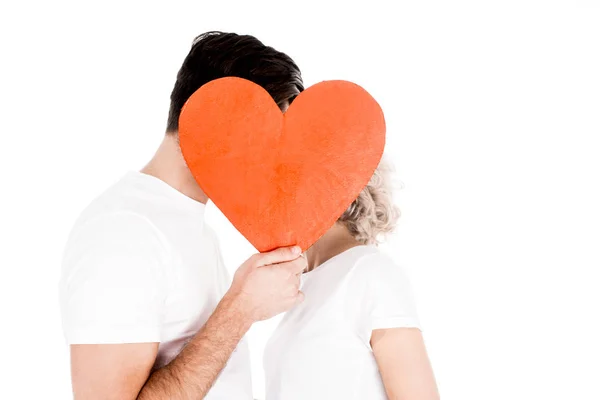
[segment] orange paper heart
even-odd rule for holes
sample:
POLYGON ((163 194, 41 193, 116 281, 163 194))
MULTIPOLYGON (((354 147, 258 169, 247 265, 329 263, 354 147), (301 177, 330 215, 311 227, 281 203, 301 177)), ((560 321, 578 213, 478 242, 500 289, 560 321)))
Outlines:
POLYGON ((196 181, 207 195, 238 230, 261 252, 283 246, 298 245, 305 251, 329 229, 369 181, 382 156, 385 139, 385 123, 382 111, 376 101, 361 86, 345 81, 326 81, 317 84, 300 93, 284 115, 265 89, 242 78, 226 77, 209 82, 196 91, 185 104, 179 120, 179 134, 182 153, 196 181))

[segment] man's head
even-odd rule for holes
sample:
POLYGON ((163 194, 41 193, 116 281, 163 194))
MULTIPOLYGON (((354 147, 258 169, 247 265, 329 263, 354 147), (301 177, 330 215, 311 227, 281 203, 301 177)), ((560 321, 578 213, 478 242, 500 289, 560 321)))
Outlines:
POLYGON ((178 129, 178 122, 182 107, 191 95, 204 84, 212 80, 224 77, 231 76, 247 79, 263 87, 273 98, 283 112, 298 94, 304 89, 300 71, 296 64, 289 56, 263 44, 253 36, 218 32, 207 32, 197 37, 194 41, 192 47, 179 72, 171 96, 171 102, 166 133, 176 133, 178 129))

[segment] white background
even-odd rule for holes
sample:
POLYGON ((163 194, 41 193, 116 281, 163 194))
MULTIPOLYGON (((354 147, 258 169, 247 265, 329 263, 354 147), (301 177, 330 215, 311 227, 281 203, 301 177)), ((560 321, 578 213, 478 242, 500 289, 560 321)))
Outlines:
MULTIPOLYGON (((424 333, 443 399, 451 400, 562 399, 600 399, 600 178, 600 10, 594 1, 517 1, 321 2, 285 1, 255 3, 208 1, 129 2, 3 1, 0 10, 0 177, 0 304, 1 310, 0 399, 70 398, 68 354, 60 329, 57 290, 61 253, 70 228, 81 209, 128 170, 140 168, 149 160, 163 135, 174 77, 195 35, 211 29, 249 33, 293 57, 302 69, 307 86, 324 79, 349 79, 366 87, 383 106, 388 124, 388 152, 405 187, 397 195, 403 214, 400 227, 387 249, 408 270, 414 285, 424 333)), ((220 235, 228 266, 233 269, 253 251, 212 206, 208 216, 220 235)), ((256 396, 263 398, 261 351, 274 321, 255 326, 250 334, 256 396)))

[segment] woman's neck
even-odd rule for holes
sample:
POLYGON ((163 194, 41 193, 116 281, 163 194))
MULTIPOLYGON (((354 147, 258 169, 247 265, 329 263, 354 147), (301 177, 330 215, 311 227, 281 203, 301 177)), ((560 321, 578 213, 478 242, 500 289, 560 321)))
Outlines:
POLYGON ((336 224, 331 228, 312 246, 306 251, 306 256, 308 264, 308 268, 307 271, 311 271, 335 256, 353 247, 361 245, 350 233, 344 225, 336 222, 336 224))

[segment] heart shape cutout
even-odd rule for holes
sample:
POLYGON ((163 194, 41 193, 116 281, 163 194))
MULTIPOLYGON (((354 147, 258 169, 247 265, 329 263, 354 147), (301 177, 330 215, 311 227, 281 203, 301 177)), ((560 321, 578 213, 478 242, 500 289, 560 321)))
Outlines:
POLYGON ((267 91, 253 82, 241 78, 227 77, 206 83, 188 99, 182 110, 179 122, 179 139, 184 158, 199 186, 244 237, 261 253, 282 246, 298 245, 305 251, 328 230, 355 199, 371 178, 381 158, 385 142, 385 122, 381 108, 368 92, 356 84, 346 81, 325 81, 308 88, 297 97, 286 112, 282 113, 267 91))

